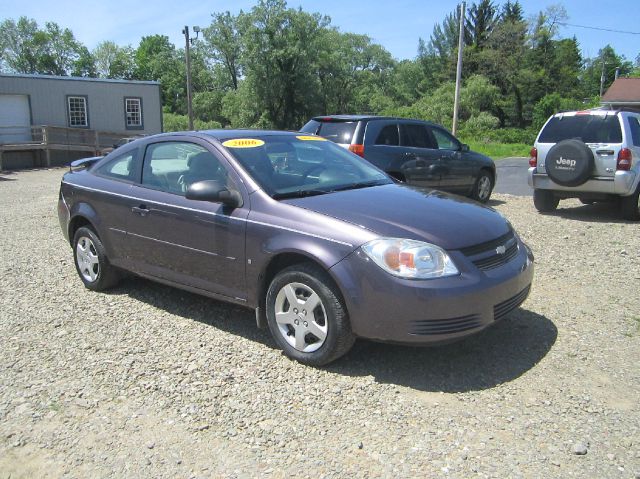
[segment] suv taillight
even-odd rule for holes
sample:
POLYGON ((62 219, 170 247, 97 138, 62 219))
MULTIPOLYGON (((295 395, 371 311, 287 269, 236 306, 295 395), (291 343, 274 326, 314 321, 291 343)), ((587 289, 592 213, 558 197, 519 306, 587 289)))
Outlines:
POLYGON ((364 145, 362 144, 350 144, 348 148, 349 150, 359 156, 364 158, 364 145))
POLYGON ((619 151, 616 166, 617 171, 628 171, 631 169, 632 159, 632 151, 628 148, 623 148, 619 151))
POLYGON ((529 166, 532 167, 537 167, 537 159, 538 155, 537 148, 533 147, 530 151, 529 166))

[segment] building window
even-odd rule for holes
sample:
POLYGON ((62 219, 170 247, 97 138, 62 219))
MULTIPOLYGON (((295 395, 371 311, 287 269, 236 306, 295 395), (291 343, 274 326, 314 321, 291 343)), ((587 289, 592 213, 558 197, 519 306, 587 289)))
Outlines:
POLYGON ((125 98, 125 124, 127 129, 143 129, 142 106, 142 102, 141 98, 125 98))
POLYGON ((87 102, 87 98, 83 96, 67 96, 68 115, 69 127, 88 127, 87 102))

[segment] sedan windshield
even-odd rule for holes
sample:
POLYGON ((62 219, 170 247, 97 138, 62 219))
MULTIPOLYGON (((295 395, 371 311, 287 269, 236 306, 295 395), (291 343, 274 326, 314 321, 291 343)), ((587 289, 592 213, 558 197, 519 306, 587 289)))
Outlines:
POLYGON ((362 188, 392 183, 388 176, 363 159, 323 138, 313 136, 275 135, 246 138, 240 138, 224 141, 223 145, 240 163, 268 194, 277 199, 310 196, 351 189, 362 188))

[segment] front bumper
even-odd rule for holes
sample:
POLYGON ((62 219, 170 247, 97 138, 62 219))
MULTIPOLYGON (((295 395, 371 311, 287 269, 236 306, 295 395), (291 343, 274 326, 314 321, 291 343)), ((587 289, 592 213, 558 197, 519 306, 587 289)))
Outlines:
POLYGON ((595 177, 576 187, 568 187, 560 185, 552 181, 546 173, 538 173, 536 167, 531 167, 528 171, 528 184, 534 189, 539 189, 561 191, 575 194, 580 197, 580 193, 593 193, 610 194, 622 196, 627 196, 634 193, 638 182, 635 171, 616 171, 614 177, 595 177))
POLYGON ((459 251, 448 252, 460 271, 460 276, 428 280, 408 280, 395 277, 382 270, 359 249, 330 269, 340 285, 345 298, 353 332, 360 337, 381 341, 415 345, 444 343, 454 341, 476 333, 494 324, 522 303, 529 294, 534 272, 533 255, 526 245, 517 239, 518 253, 503 265, 485 271, 481 270, 459 251))

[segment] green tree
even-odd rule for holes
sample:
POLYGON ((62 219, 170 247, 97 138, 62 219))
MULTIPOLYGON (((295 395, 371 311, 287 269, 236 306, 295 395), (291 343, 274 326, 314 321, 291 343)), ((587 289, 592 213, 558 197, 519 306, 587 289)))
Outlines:
POLYGON ((204 44, 209 57, 224 66, 225 71, 227 72, 230 83, 233 89, 237 89, 239 80, 241 76, 241 65, 242 45, 240 33, 238 29, 237 17, 233 16, 228 12, 212 15, 213 19, 211 25, 203 30, 204 44))
POLYGON ((281 129, 297 128, 307 120, 318 101, 316 94, 318 80, 314 74, 313 62, 318 50, 318 40, 323 29, 329 24, 329 19, 318 14, 308 14, 301 10, 288 9, 284 0, 261 0, 248 14, 242 13, 239 17, 239 26, 243 41, 243 64, 245 68, 246 80, 255 94, 257 103, 255 107, 264 112, 269 124, 281 129))
POLYGON ((17 22, 12 19, 6 19, 0 25, 0 44, 2 47, 2 62, 5 69, 11 72, 33 74, 40 73, 41 60, 46 51, 47 38, 45 33, 40 30, 35 20, 23 16, 19 18, 17 22))
POLYGON ((178 52, 167 36, 161 35, 144 36, 134 54, 134 63, 133 78, 139 80, 147 80, 160 81, 161 85, 162 103, 170 112, 182 114, 186 112, 186 70, 178 52))
POLYGON ((474 3, 469 10, 465 20, 465 26, 469 40, 470 45, 478 49, 482 49, 485 45, 490 35, 499 19, 497 9, 491 0, 481 0, 478 4, 474 3))
POLYGON ((620 75, 625 75, 630 74, 633 70, 633 64, 622 55, 618 55, 610 45, 607 45, 599 51, 597 57, 589 59, 585 62, 585 67, 581 77, 582 95, 587 98, 599 95, 602 73, 604 72, 603 92, 605 92, 614 80, 617 67, 620 75))
POLYGON ((110 41, 103 41, 96 46, 92 52, 95 62, 97 75, 102 78, 117 79, 129 79, 133 78, 135 65, 134 56, 134 51, 130 46, 122 47, 110 41))

